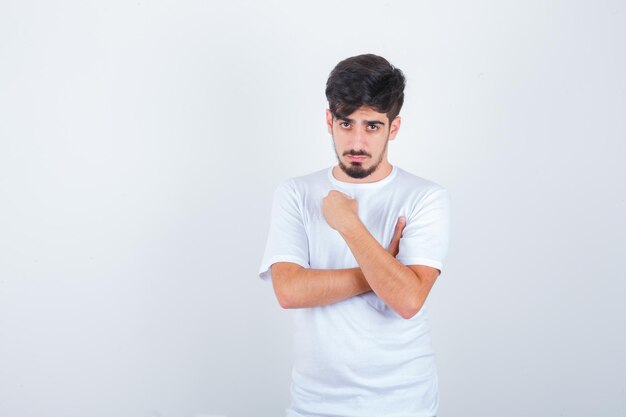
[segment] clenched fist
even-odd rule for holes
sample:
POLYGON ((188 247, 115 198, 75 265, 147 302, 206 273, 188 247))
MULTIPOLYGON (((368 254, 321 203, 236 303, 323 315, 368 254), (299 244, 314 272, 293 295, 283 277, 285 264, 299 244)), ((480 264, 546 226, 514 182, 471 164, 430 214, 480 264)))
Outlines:
POLYGON ((357 200, 353 199, 349 196, 336 190, 331 190, 326 197, 323 198, 322 205, 322 212, 329 226, 334 229, 340 232, 349 229, 359 222, 358 211, 358 204, 357 200))

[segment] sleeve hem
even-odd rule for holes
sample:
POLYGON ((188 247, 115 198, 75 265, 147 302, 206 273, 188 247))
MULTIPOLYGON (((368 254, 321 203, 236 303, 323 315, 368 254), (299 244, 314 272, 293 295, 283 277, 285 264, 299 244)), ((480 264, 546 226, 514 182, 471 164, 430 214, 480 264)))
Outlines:
POLYGON ((442 271, 442 262, 434 259, 419 257, 406 257, 408 258, 397 257, 398 261, 405 265, 422 265, 432 267, 442 271))
POLYGON ((310 268, 309 263, 301 258, 293 256, 285 255, 279 255, 271 258, 266 262, 262 265, 259 271, 259 276, 262 280, 267 281, 271 281, 271 271, 270 267, 275 263, 280 262, 289 262, 297 264, 305 268, 310 268))

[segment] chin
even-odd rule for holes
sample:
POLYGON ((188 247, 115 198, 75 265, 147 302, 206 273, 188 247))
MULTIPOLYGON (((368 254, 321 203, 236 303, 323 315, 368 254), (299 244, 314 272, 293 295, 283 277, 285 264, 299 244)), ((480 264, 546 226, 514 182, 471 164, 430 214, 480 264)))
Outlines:
POLYGON ((350 177, 356 179, 361 179, 365 178, 369 176, 376 170, 377 166, 369 167, 364 167, 362 163, 358 162, 348 162, 348 164, 340 164, 340 168, 350 177))

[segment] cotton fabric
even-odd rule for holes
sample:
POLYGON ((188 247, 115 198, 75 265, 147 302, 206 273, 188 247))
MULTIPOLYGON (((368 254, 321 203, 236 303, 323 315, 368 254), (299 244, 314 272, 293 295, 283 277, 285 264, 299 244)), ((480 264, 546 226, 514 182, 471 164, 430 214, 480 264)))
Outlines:
MULTIPOLYGON (((330 305, 294 310, 294 339, 295 361, 292 372, 291 405, 287 410, 287 417, 320 417, 324 416, 361 417, 433 417, 438 407, 437 373, 431 343, 426 306, 410 319, 403 319, 371 291, 330 305)), ((342 236, 327 224, 321 210, 322 199, 332 190, 338 190, 357 200, 359 217, 369 231, 383 247, 388 248, 399 216, 406 216, 407 222, 401 240, 397 258, 403 265, 425 265, 441 270, 449 242, 450 204, 447 191, 439 185, 393 166, 390 174, 382 180, 371 183, 349 183, 337 180, 332 173, 332 167, 285 181, 275 189, 268 239, 259 274, 262 279, 271 281, 271 265, 277 262, 291 262, 311 269, 339 269, 359 267, 342 236)))

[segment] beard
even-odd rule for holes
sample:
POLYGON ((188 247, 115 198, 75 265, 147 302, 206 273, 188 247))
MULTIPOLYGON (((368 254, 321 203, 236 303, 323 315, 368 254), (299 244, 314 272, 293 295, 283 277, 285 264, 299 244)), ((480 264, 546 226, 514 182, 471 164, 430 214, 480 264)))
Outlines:
MULTIPOLYGON (((344 164, 335 150, 339 166, 342 171, 352 178, 357 179, 365 178, 375 172, 381 163, 384 155, 387 148, 388 140, 387 140, 378 160, 378 161, 368 168, 364 168, 362 162, 350 162, 349 165, 344 164)), ((362 150, 360 151, 351 150, 343 153, 344 156, 352 155, 353 156, 367 156, 371 158, 372 155, 362 150)))

